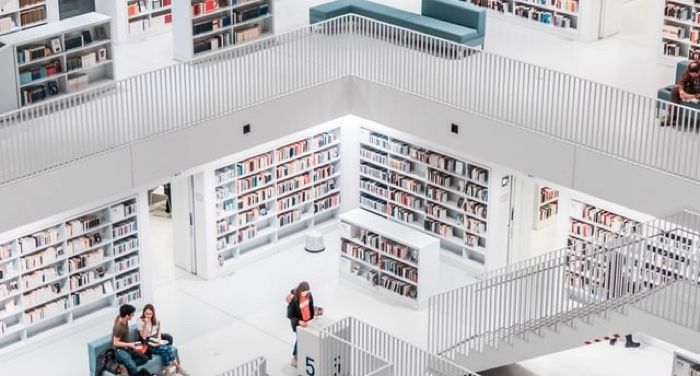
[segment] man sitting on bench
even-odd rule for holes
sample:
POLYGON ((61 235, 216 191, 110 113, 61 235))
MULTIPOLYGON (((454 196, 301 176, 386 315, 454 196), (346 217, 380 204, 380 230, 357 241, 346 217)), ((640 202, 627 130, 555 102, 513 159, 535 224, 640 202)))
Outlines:
MULTIPOLYGON (((700 103, 700 63, 696 61, 690 63, 682 75, 678 83, 672 90, 671 94, 672 102, 677 105, 681 105, 684 103, 691 103, 696 104, 700 103)), ((668 112, 666 119, 662 122, 661 126, 675 125, 678 116, 679 106, 671 106, 668 112)))

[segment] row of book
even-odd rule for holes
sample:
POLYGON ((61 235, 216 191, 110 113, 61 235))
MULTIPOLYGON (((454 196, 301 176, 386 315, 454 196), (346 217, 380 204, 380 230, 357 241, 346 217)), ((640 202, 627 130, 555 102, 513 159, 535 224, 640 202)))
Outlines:
POLYGON ((120 272, 137 266, 139 265, 139 258, 138 254, 134 254, 134 255, 120 259, 116 260, 114 266, 116 272, 120 272))
POLYGON ((305 190, 301 191, 277 200, 277 210, 282 211, 303 203, 307 201, 311 198, 311 192, 310 188, 305 190))
POLYGON ((340 204, 340 194, 336 194, 330 196, 314 202, 314 213, 321 212, 330 209, 338 207, 340 204))
POLYGON ((22 295, 22 304, 26 307, 31 307, 43 304, 47 302, 60 297, 63 295, 62 291, 63 289, 60 283, 55 283, 50 285, 39 288, 29 293, 22 295))
POLYGON ((361 260, 373 266, 377 266, 379 259, 379 254, 375 251, 350 242, 343 242, 342 249, 341 247, 342 252, 351 256, 354 258, 361 260))
POLYGON ((217 10, 221 7, 225 7, 229 5, 229 0, 204 0, 200 1, 193 1, 191 4, 192 16, 198 16, 206 14, 213 12, 217 10))
POLYGON ((360 188, 365 191, 372 193, 372 194, 385 199, 388 197, 388 191, 386 187, 372 180, 366 179, 360 179, 360 188))
POLYGON ((137 271, 135 271, 130 273, 119 276, 115 278, 115 289, 120 290, 139 283, 140 281, 140 273, 137 271))
POLYGON ((85 73, 78 73, 68 77, 66 83, 66 88, 67 92, 75 92, 81 90, 85 88, 89 85, 89 76, 85 73))
POLYGON ((1 17, 0 20, 0 33, 4 33, 16 28, 17 28, 17 25, 15 21, 12 16, 9 16, 5 17, 1 17))
POLYGON ((262 33, 262 26, 258 24, 253 24, 253 25, 244 29, 234 31, 235 43, 239 44, 259 37, 262 33))
POLYGON ((298 210, 292 210, 279 215, 278 214, 278 218, 279 226, 282 227, 291 224, 297 221, 302 217, 303 213, 302 211, 297 209, 298 210))
POLYGON ((77 235, 90 230, 94 228, 99 226, 102 222, 101 218, 94 214, 90 214, 70 221, 66 223, 67 236, 77 235))
POLYGON ((313 137, 313 144, 315 148, 320 148, 332 143, 335 141, 335 134, 331 132, 324 132, 313 137))
POLYGON ((19 239, 19 243, 20 251, 23 253, 34 250, 38 248, 46 246, 57 242, 59 238, 59 231, 58 227, 53 227, 33 234, 28 236, 23 237, 19 239))
POLYGON ((453 237, 453 226, 434 220, 430 219, 426 219, 424 225, 424 229, 432 233, 438 234, 444 237, 453 237))
POLYGON ((470 200, 466 198, 459 198, 457 202, 457 206, 468 214, 480 217, 480 218, 485 219, 487 218, 487 206, 486 204, 470 200))
POLYGON ((317 181, 328 178, 336 174, 336 172, 337 168, 335 164, 330 164, 332 165, 327 165, 316 169, 314 170, 313 181, 317 181))
POLYGON ((238 180, 236 185, 239 193, 243 193, 246 191, 251 190, 269 183, 272 181, 272 175, 270 171, 266 171, 259 174, 250 176, 242 179, 238 180))
POLYGON ((216 230, 218 235, 220 235, 229 232, 230 229, 232 225, 227 219, 217 221, 216 226, 216 230))
POLYGON ((399 170, 407 173, 411 173, 413 170, 413 163, 409 160, 401 159, 393 157, 392 156, 389 160, 389 165, 391 168, 399 170))
POLYGON ((423 200, 417 197, 402 191, 391 189, 389 192, 389 198, 393 201, 402 205, 416 209, 420 209, 423 205, 423 200))
POLYGON ((3 260, 8 259, 13 257, 13 249, 12 245, 6 244, 8 245, 0 245, 0 260, 3 260))
POLYGON ((387 137, 379 134, 373 133, 369 133, 367 137, 368 137, 368 142, 373 145, 377 146, 383 149, 389 149, 389 141, 387 137))
POLYGON ((216 204, 216 218, 227 215, 229 216, 232 215, 236 212, 236 208, 233 203, 233 199, 229 200, 227 200, 223 202, 216 204))
POLYGON ((20 91, 21 97, 21 101, 22 105, 27 105, 39 102, 45 100, 51 96, 59 95, 59 87, 57 81, 48 81, 48 82, 38 85, 22 88, 20 91))
POLYGON ((269 187, 251 193, 240 197, 238 201, 238 210, 251 207, 268 200, 271 199, 274 194, 274 187, 269 187))
POLYGON ((115 221, 135 214, 137 209, 135 199, 130 201, 121 203, 114 206, 110 208, 110 215, 111 219, 115 221))
POLYGON ((235 23, 245 22, 256 18, 266 16, 269 12, 269 5, 267 2, 256 7, 248 8, 243 10, 237 11, 239 10, 234 10, 233 15, 235 23))
POLYGON ((289 176, 311 168, 313 164, 311 156, 307 156, 282 165, 281 165, 276 168, 278 180, 279 179, 289 176))
POLYGON ((14 281, 9 281, 5 283, 0 284, 0 298, 6 297, 19 291, 19 282, 16 280, 12 280, 14 281))
POLYGON ((32 24, 38 24, 46 21, 47 19, 46 9, 45 6, 34 8, 28 11, 20 13, 20 21, 22 26, 25 27, 32 24))
POLYGON ((395 274, 395 275, 411 281, 417 284, 418 278, 418 269, 400 262, 394 259, 385 257, 381 257, 380 262, 380 269, 395 274))
POLYGON ((96 270, 92 270, 84 272, 78 273, 69 277, 69 289, 74 290, 103 278, 104 278, 106 272, 104 268, 97 268, 96 270))
POLYGON ((56 75, 62 72, 61 68, 61 64, 59 60, 53 60, 42 65, 19 71, 19 81, 20 85, 26 85, 38 80, 44 79, 44 78, 56 75))
POLYGON ((426 213, 434 217, 440 218, 442 219, 446 219, 448 215, 448 210, 447 208, 437 204, 430 202, 428 204, 427 202, 425 209, 426 213))
POLYGON ((240 212, 238 216, 238 226, 243 226, 255 221, 256 221, 267 214, 267 210, 264 206, 263 208, 254 208, 244 212, 240 212))
POLYGON ((472 198, 475 198, 484 201, 488 201, 488 190, 487 188, 472 184, 467 184, 465 189, 464 191, 466 195, 472 198))
POLYGON ((240 176, 266 168, 272 164, 272 156, 269 152, 261 155, 255 156, 242 161, 235 164, 235 176, 240 176))
POLYGON ((253 225, 246 227, 239 230, 238 235, 238 243, 248 240, 252 239, 256 237, 258 233, 258 227, 254 225, 253 225))
POLYGON ((361 148, 360 152, 360 156, 365 159, 381 164, 386 164, 388 159, 387 155, 379 153, 376 152, 366 148, 361 148))
POLYGON ((118 241, 114 243, 113 247, 114 255, 116 256, 130 252, 138 249, 139 244, 138 241, 138 237, 134 236, 133 237, 129 237, 118 241))
POLYGON ((365 195, 361 195, 360 200, 360 205, 371 209, 380 212, 385 213, 386 211, 387 205, 386 207, 386 202, 380 201, 374 198, 365 195))
POLYGON ((404 222, 412 223, 416 221, 416 214, 412 211, 389 203, 387 206, 387 214, 394 218, 404 222))
POLYGON ((558 213, 558 210, 559 206, 557 202, 553 202, 548 204, 540 206, 539 209, 539 216, 538 214, 539 221, 544 221, 554 216, 558 213))
POLYGON ((59 300, 49 303, 41 307, 25 312, 22 317, 22 322, 26 325, 30 325, 38 323, 46 319, 57 315, 67 310, 69 306, 68 299, 64 298, 59 300))
POLYGON ((388 174, 387 174, 386 170, 381 169, 369 164, 362 163, 360 166, 360 173, 380 180, 387 181, 388 174))
POLYGON ((330 180, 326 182, 318 185, 314 187, 314 197, 319 197, 329 193, 337 189, 336 181, 334 180, 330 180))
POLYGON ((582 218, 608 227, 617 232, 625 230, 632 230, 635 225, 636 227, 639 223, 630 219, 617 214, 588 205, 584 205, 582 212, 582 218))
POLYGON ((130 20, 128 24, 128 31, 130 35, 140 34, 151 30, 155 30, 164 28, 169 25, 173 23, 173 17, 171 12, 165 12, 165 13, 156 15, 152 13, 150 18, 146 17, 130 20))
POLYGON ((117 305, 121 305, 131 303, 140 299, 141 299, 141 290, 139 289, 136 289, 128 291, 118 294, 116 299, 117 301, 117 305))
POLYGON ((551 188, 549 187, 541 187, 540 190, 540 203, 542 203, 553 200, 559 197, 559 191, 551 188))
POLYGON ((234 197, 233 192, 229 187, 224 185, 225 186, 217 186, 215 189, 215 197, 217 201, 220 200, 230 199, 234 197))
POLYGON ((358 277, 366 281, 373 286, 376 286, 379 282, 379 272, 376 270, 368 268, 357 262, 350 262, 350 268, 349 273, 358 277))
POLYGON ((485 248, 486 246, 486 240, 484 237, 471 234, 467 233, 464 233, 464 241, 466 246, 474 248, 485 248))
POLYGON ((76 293, 72 293, 70 296, 70 301, 73 306, 78 306, 88 304, 97 300, 113 292, 113 286, 112 281, 105 281, 104 283, 94 287, 86 289, 76 293))
POLYGON ((226 34, 215 35, 211 36, 206 39, 198 41, 193 44, 193 53, 196 54, 219 49, 233 44, 231 34, 225 33, 226 34))
POLYGON ((72 272, 81 269, 100 264, 105 261, 105 253, 103 249, 99 249, 78 256, 72 257, 68 259, 68 264, 69 272, 72 272))
POLYGON ((22 279, 25 289, 32 289, 41 285, 47 282, 49 282, 64 275, 63 268, 61 264, 56 266, 37 270, 29 274, 24 275, 22 279))
POLYGON ((523 5, 524 6, 517 6, 513 9, 513 13, 517 16, 530 19, 544 24, 551 25, 567 29, 572 27, 571 17, 567 15, 559 14, 550 11, 542 10, 541 9, 523 5))
POLYGON ((307 152, 309 149, 308 140, 301 140, 286 146, 279 148, 275 151, 276 155, 277 161, 281 162, 295 157, 307 152))
POLYGON ((486 222, 485 222, 475 219, 469 217, 465 217, 465 222, 466 228, 467 230, 477 234, 482 234, 486 233, 487 229, 487 225, 486 222))
POLYGON ((375 248, 380 248, 381 242, 381 236, 366 229, 362 228, 361 227, 359 237, 359 241, 363 244, 375 248))
POLYGON ((332 148, 313 154, 315 155, 313 157, 315 165, 326 163, 330 161, 339 157, 339 150, 336 146, 332 148))
MULTIPOLYGON (((429 166, 450 172, 451 173, 464 176, 465 172, 465 163, 462 161, 436 153, 427 151, 422 151, 416 153, 418 156, 418 160, 429 165, 429 166)), ((413 149, 411 152, 413 156, 413 149)))
POLYGON ((397 173, 391 172, 389 178, 389 182, 394 185, 398 186, 404 189, 417 193, 423 193, 423 184, 416 180, 403 175, 397 173))
MULTIPOLYGON (((217 238, 217 251, 220 251, 236 244, 238 244, 239 240, 239 234, 237 233, 231 233, 233 234, 228 234, 217 238)), ((253 228, 256 226, 252 226, 253 228)))
POLYGON ((306 174, 298 175, 292 178, 284 181, 277 184, 277 194, 280 195, 302 188, 311 184, 311 175, 308 173, 304 173, 306 174))
POLYGON ((385 238, 381 236, 380 243, 380 249, 384 252, 394 257, 410 262, 414 263, 418 263, 418 254, 417 250, 409 248, 408 246, 401 244, 385 238))
MULTIPOLYGON (((47 265, 53 263, 64 255, 63 247, 60 246, 56 247, 50 247, 40 252, 27 256, 21 258, 20 263, 23 271, 27 271, 47 265)), ((9 264, 10 266, 13 264, 9 264)))
POLYGON ((79 253, 90 248, 95 245, 102 243, 103 238, 101 233, 97 232, 93 234, 81 236, 67 241, 67 249, 71 255, 79 253))
POLYGON ((491 9, 503 13, 509 10, 509 3, 505 0, 471 0, 471 3, 479 6, 491 9))
MULTIPOLYGON (((443 187, 459 190, 459 188, 453 187, 453 176, 445 174, 434 170, 430 170, 428 176, 429 181, 443 187)), ((461 182, 463 186, 464 182, 458 179, 454 179, 455 180, 461 182)))
POLYGON ((112 235, 114 238, 124 236, 132 233, 137 231, 136 221, 128 221, 117 224, 113 225, 112 230, 112 235))
POLYGON ((416 298, 417 294, 417 287, 406 282, 400 281, 396 279, 386 275, 382 275, 380 278, 380 284, 385 288, 396 293, 406 297, 412 298, 416 298))

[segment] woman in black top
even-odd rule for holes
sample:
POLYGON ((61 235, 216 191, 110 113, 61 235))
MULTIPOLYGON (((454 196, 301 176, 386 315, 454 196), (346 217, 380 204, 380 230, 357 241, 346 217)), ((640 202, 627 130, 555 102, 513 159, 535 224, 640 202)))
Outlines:
MULTIPOLYGON (((287 310, 287 316, 290 320, 292 330, 296 333, 298 326, 306 327, 309 321, 313 319, 315 314, 315 309, 313 301, 313 297, 310 292, 310 288, 308 282, 301 282, 298 287, 291 291, 291 298, 288 303, 287 310)), ((293 351, 292 367, 296 367, 297 363, 297 341, 295 340, 293 351)))

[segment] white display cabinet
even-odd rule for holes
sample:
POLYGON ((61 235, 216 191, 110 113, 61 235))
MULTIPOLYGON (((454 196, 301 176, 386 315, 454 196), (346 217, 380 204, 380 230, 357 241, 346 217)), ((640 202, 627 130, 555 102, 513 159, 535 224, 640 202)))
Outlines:
POLYGON ((429 297, 437 293, 440 262, 440 245, 437 239, 398 223, 390 221, 361 209, 357 209, 341 215, 340 234, 341 241, 340 264, 340 273, 341 277, 377 294, 417 309, 425 305, 429 297))
POLYGON ((66 94, 76 93, 113 80, 115 71, 110 30, 110 17, 97 13, 90 13, 0 37, 0 66, 8 68, 0 70, 0 83, 4 88, 0 93, 0 112, 6 112, 34 104, 66 94))

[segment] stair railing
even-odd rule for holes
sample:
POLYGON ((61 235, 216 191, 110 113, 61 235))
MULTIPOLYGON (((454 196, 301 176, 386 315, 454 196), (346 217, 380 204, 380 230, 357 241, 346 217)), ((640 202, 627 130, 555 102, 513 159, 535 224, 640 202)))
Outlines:
POLYGON ((216 376, 268 376, 267 369, 267 363, 266 358, 262 357, 258 357, 229 370, 216 376))
MULTIPOLYGON (((488 277, 467 286, 431 297, 429 304, 429 351, 454 359, 455 354, 467 354, 471 351, 482 351, 487 347, 498 348, 501 343, 512 343, 516 337, 525 338, 530 335, 541 335, 544 328, 557 329, 558 325, 573 325, 574 319, 590 320, 594 316, 606 316, 612 310, 623 312, 629 304, 636 304, 650 310, 662 311, 666 306, 662 297, 670 294, 656 294, 678 280, 697 281, 700 263, 696 225, 697 215, 687 212, 679 216, 689 220, 683 225, 678 221, 658 220, 628 228, 622 227, 617 235, 608 234, 607 238, 595 238, 490 273, 488 277), (689 244, 685 258, 669 270, 654 267, 663 255, 662 245, 675 249, 680 244, 689 244)), ((689 292, 684 296, 695 299, 695 295, 689 292)), ((686 315, 686 321, 693 321, 686 315)))

